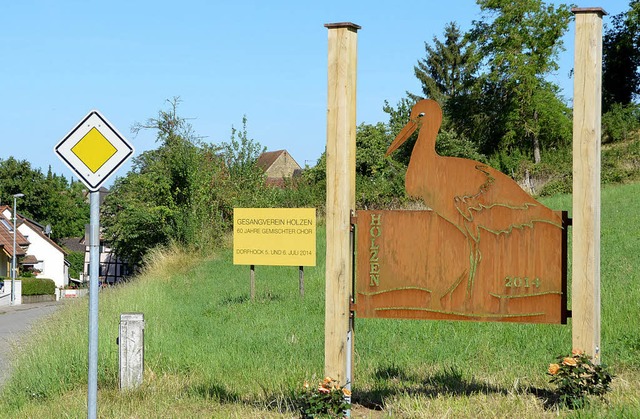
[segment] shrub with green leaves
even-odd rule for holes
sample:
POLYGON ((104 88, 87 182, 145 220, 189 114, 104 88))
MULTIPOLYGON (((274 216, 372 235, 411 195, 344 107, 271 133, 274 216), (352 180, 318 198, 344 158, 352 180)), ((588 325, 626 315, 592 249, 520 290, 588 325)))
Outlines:
POLYGON ((557 363, 549 364, 548 373, 551 377, 550 381, 558 387, 556 391, 559 405, 572 409, 581 408, 587 404, 587 395, 596 395, 602 397, 606 392, 610 390, 610 384, 613 377, 607 370, 607 366, 603 364, 599 365, 592 363, 592 358, 579 349, 574 349, 571 356, 558 356, 557 363))
POLYGON ((83 273, 85 253, 83 252, 71 251, 67 249, 67 255, 66 260, 70 263, 69 270, 69 275, 73 278, 78 278, 83 273))
POLYGON ((39 295, 54 295, 56 286, 54 281, 50 279, 40 278, 26 278, 22 277, 24 278, 20 278, 22 282, 22 296, 39 295))
POLYGON ((330 377, 326 377, 316 388, 305 382, 303 392, 298 396, 297 404, 302 418, 307 419, 323 417, 330 418, 341 418, 345 416, 345 412, 351 406, 347 398, 351 396, 351 392, 346 388, 340 386, 338 382, 330 377))
POLYGON ((616 103, 611 106, 611 109, 602 116, 602 130, 603 142, 611 142, 624 141, 637 138, 640 130, 640 105, 632 103, 627 105, 616 103))

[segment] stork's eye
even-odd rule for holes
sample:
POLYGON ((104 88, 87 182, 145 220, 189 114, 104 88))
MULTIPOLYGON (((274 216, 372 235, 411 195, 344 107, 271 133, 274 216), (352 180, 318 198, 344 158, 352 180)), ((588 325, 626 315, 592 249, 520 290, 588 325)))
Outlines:
POLYGON ((426 115, 424 114, 426 113, 422 112, 417 116, 422 117, 426 115))

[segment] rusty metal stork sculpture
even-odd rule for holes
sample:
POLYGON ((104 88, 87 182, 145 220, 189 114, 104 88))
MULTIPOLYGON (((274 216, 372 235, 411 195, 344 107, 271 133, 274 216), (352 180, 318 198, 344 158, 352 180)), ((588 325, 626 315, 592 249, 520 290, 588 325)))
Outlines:
POLYGON ((469 266, 465 273, 454 281, 437 299, 450 295, 466 278, 466 304, 470 304, 474 286, 474 281, 482 256, 480 249, 480 241, 484 231, 497 235, 510 234, 513 229, 533 228, 534 223, 549 223, 561 227, 562 219, 550 209, 538 202, 522 189, 514 180, 497 170, 477 161, 461 158, 439 156, 435 150, 436 138, 442 122, 442 111, 438 103, 432 100, 422 100, 413 105, 410 120, 393 141, 386 152, 387 157, 405 142, 418 129, 418 137, 413 149, 406 174, 405 184, 407 193, 414 198, 419 198, 437 214, 457 227, 464 236, 469 246, 469 266))

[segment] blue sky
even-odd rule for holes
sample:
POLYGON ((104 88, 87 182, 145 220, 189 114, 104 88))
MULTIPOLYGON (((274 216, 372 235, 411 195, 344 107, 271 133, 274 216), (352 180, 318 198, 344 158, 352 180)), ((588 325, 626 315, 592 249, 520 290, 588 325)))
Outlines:
MULTIPOLYGON (((132 125, 157 115, 158 110, 168 108, 166 100, 178 95, 182 100, 178 114, 191 119, 196 133, 212 144, 229 140, 232 125, 238 129, 246 114, 248 134, 270 150, 287 149, 300 165, 313 165, 324 150, 326 141, 327 33, 324 23, 351 21, 363 27, 358 33, 357 121, 371 124, 388 120, 382 109, 385 99, 394 105, 408 91, 419 93, 420 89, 412 68, 425 55, 424 42, 441 35, 446 24, 454 20, 465 30, 480 17, 479 7, 471 0, 404 2, 325 0, 319 2, 289 1, 130 1, 113 0, 108 2, 27 0, 4 3, 0 8, 0 158, 12 157, 30 161, 33 167, 71 177, 71 173, 53 152, 53 148, 91 109, 98 109, 136 147, 136 154, 156 147, 155 134, 149 131, 135 136, 129 131, 132 125)), ((567 99, 572 96, 572 81, 567 77, 573 64, 573 25, 565 37, 565 49, 560 58, 561 70, 551 78, 563 88, 567 99)), ((602 4, 579 4, 583 7, 603 7, 610 17, 628 9, 628 0, 600 0, 602 4)), ((124 175, 130 166, 125 165, 116 175, 124 175)))

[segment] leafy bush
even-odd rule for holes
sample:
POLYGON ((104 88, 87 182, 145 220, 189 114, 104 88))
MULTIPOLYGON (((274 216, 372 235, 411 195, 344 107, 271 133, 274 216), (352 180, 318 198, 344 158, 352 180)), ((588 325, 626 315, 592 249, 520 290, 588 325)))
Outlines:
POLYGON ((633 103, 626 105, 616 103, 611 106, 611 109, 602 116, 602 134, 603 142, 614 142, 630 140, 634 138, 638 138, 638 133, 640 129, 640 105, 633 103))
POLYGON ((571 356, 558 356, 557 363, 549 364, 548 373, 551 376, 550 381, 557 386, 557 394, 559 404, 571 409, 584 407, 587 401, 586 397, 589 395, 603 396, 610 388, 610 384, 613 377, 607 370, 606 365, 596 365, 592 363, 591 357, 585 354, 582 350, 574 349, 571 356))
POLYGON ((630 142, 603 147, 602 154, 602 184, 617 183, 621 183, 636 180, 640 178, 640 140, 636 140, 630 142))
POLYGON ((500 150, 489 157, 488 161, 488 165, 514 178, 522 166, 524 162, 530 161, 527 155, 518 149, 512 150, 500 150))
POLYGON ((436 151, 440 156, 458 157, 472 159, 478 161, 484 162, 488 159, 484 155, 480 153, 477 144, 463 136, 461 136, 452 130, 441 130, 438 135, 436 143, 436 151))
POLYGON ((67 260, 70 264, 69 269, 69 275, 73 278, 78 278, 83 271, 84 267, 84 260, 85 256, 84 252, 71 251, 67 250, 67 260))
POLYGON ((50 279, 40 278, 20 278, 22 282, 22 296, 37 295, 51 295, 55 294, 55 290, 56 286, 54 281, 50 279))
POLYGON ((348 398, 352 395, 349 389, 339 386, 338 382, 330 377, 326 377, 317 387, 310 386, 309 383, 305 382, 303 390, 298 398, 298 407, 302 418, 307 419, 319 417, 325 417, 332 418, 336 417, 340 418, 345 416, 345 411, 351 407, 348 398))
POLYGON ((572 178, 569 176, 551 180, 546 183, 542 188, 539 193, 540 196, 552 196, 558 194, 570 194, 572 191, 572 178))

